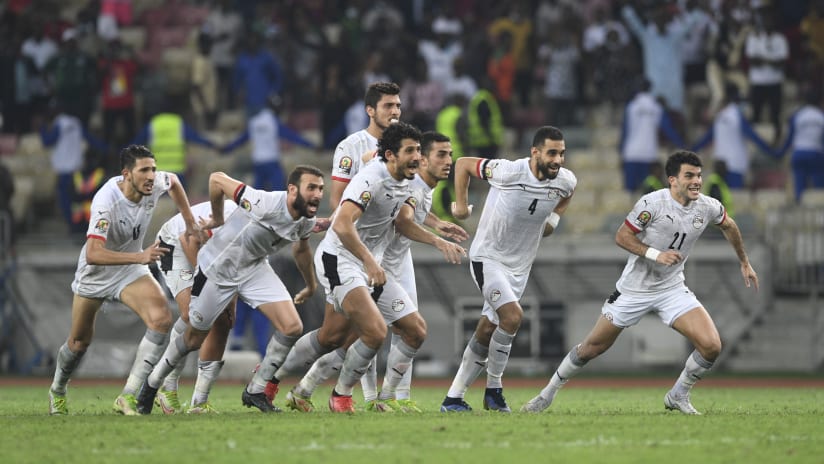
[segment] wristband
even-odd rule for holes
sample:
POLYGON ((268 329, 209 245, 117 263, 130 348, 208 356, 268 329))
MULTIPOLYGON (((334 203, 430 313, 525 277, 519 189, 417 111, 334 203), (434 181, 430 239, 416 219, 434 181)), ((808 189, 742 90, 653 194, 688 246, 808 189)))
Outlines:
POLYGON ((657 262, 657 257, 662 253, 658 250, 652 247, 648 247, 644 255, 644 257, 654 262, 657 262))
POLYGON ((552 212, 549 216, 546 222, 555 229, 556 229, 558 225, 560 220, 560 216, 556 213, 552 212))

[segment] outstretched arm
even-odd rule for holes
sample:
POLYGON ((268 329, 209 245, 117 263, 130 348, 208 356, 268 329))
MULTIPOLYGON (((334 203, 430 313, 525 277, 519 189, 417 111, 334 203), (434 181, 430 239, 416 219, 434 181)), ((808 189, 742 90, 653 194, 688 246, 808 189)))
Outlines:
POLYGON ((442 220, 432 213, 428 212, 423 224, 433 229, 441 236, 448 238, 457 242, 462 242, 468 239, 469 236, 465 229, 458 225, 447 221, 442 220))
POLYGON ((209 222, 202 227, 205 229, 211 229, 221 226, 224 222, 224 197, 230 198, 237 203, 245 185, 241 182, 219 171, 211 174, 209 178, 209 197, 212 209, 212 216, 209 222))
POLYGON ((186 225, 186 234, 190 236, 195 235, 197 231, 197 228, 193 214, 191 210, 187 195, 176 174, 168 173, 167 174, 171 179, 171 186, 168 193, 174 202, 182 216, 186 225))
POLYGON ((468 189, 471 176, 480 177, 478 170, 481 162, 487 161, 483 158, 473 157, 460 157, 455 164, 455 176, 454 181, 456 200, 452 205, 452 213, 455 218, 460 219, 466 219, 470 215, 472 210, 471 205, 468 205, 468 189))
POLYGON ((673 265, 677 264, 683 260, 683 256, 679 252, 672 250, 660 251, 645 244, 639 239, 634 231, 627 226, 625 221, 618 229, 615 240, 617 245, 629 252, 650 260, 658 264, 673 265))
POLYGON ((363 263, 368 277, 370 286, 380 286, 386 284, 386 276, 384 271, 375 258, 360 239, 355 226, 355 222, 359 219, 363 212, 359 205, 351 201, 344 201, 336 211, 333 221, 332 228, 337 235, 344 247, 363 263))
POLYGON ((557 227, 560 220, 560 216, 564 213, 568 206, 572 198, 572 194, 570 196, 563 199, 556 205, 556 207, 550 215, 545 224, 545 227, 543 235, 545 237, 551 235, 557 227))
POLYGON ((297 293, 294 298, 294 303, 301 304, 307 301, 314 293, 317 287, 317 283, 315 275, 312 251, 307 239, 302 239, 292 244, 292 251, 295 262, 307 286, 297 293))
POLYGON ((728 216, 726 216, 722 223, 718 225, 727 241, 731 244, 736 253, 740 263, 741 274, 744 278, 746 287, 755 286, 756 292, 759 287, 757 274, 751 266, 743 244, 743 238, 737 225, 733 219, 728 216))
POLYGON ((414 209, 410 204, 405 204, 395 219, 395 225, 398 231, 405 236, 415 241, 433 246, 442 252, 447 261, 454 264, 459 264, 462 256, 466 257, 466 250, 458 244, 447 241, 422 227, 414 221, 414 209))

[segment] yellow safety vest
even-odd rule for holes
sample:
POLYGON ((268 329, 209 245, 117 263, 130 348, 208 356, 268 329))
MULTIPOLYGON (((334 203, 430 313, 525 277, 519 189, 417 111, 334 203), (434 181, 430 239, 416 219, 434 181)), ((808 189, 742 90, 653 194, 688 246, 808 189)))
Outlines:
POLYGON ((733 199, 728 185, 721 175, 714 173, 709 177, 705 187, 706 194, 709 195, 713 186, 717 186, 719 189, 721 197, 719 200, 725 207, 727 215, 734 218, 734 210, 733 199))
POLYGON ((185 149, 185 142, 183 134, 183 120, 179 115, 168 113, 161 113, 152 118, 150 125, 150 149, 155 157, 157 170, 175 173, 182 173, 186 170, 185 149))
POLYGON ((468 135, 470 145, 474 147, 486 147, 492 145, 496 145, 500 146, 502 143, 504 130, 501 111, 493 94, 487 90, 481 88, 472 98, 469 103, 468 120, 468 135), (491 135, 482 127, 478 113, 478 107, 485 100, 491 113, 489 130, 491 135))
POLYGON ((460 137, 456 126, 462 114, 462 109, 456 105, 449 105, 441 110, 436 117, 435 125, 436 131, 449 137, 451 142, 451 147, 453 151, 453 161, 460 157, 465 155, 464 149, 461 143, 460 137))

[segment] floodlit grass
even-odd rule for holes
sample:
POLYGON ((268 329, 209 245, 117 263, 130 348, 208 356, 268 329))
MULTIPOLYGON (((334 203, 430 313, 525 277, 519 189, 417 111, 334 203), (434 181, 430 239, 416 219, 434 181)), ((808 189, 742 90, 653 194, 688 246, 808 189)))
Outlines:
MULTIPOLYGON (((358 413, 352 416, 330 414, 325 404, 331 387, 322 387, 315 396, 318 412, 307 414, 288 412, 269 416, 240 406, 241 385, 219 385, 212 391, 212 402, 222 413, 216 416, 163 416, 157 408, 150 417, 122 417, 109 409, 120 387, 83 385, 69 388, 69 417, 48 417, 47 387, 0 387, 0 462, 7 463, 224 463, 324 463, 353 462, 358 464, 408 462, 433 463, 526 463, 530 462, 573 463, 715 463, 824 462, 824 390, 812 388, 738 388, 696 387, 692 403, 705 415, 694 417, 664 411, 662 399, 667 388, 565 388, 549 411, 535 415, 515 413, 506 415, 482 411, 482 389, 472 388, 466 400, 477 410, 466 414, 437 412, 446 389, 414 387, 413 395, 425 412, 417 415, 358 413)), ((510 404, 515 410, 540 390, 508 388, 505 393, 510 404)), ((182 389, 181 399, 189 399, 191 384, 182 389)), ((275 402, 282 406, 288 384, 275 402)))

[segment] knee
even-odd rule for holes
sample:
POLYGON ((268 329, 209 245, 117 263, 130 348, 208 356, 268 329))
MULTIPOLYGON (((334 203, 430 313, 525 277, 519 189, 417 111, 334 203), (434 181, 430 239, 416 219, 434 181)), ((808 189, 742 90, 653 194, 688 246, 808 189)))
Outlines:
POLYGON ((722 343, 719 339, 715 339, 699 345, 696 348, 701 356, 708 361, 712 362, 716 360, 720 355, 722 350, 722 343))
POLYGON ((339 348, 344 345, 347 333, 338 331, 339 332, 328 331, 324 331, 322 328, 318 333, 318 343, 327 351, 332 351, 339 348))
POLYGON ((291 337, 300 337, 303 333, 303 326, 301 321, 298 319, 284 325, 281 331, 284 335, 291 337))
POLYGON ((499 327, 506 332, 513 334, 519 330, 523 316, 523 311, 519 305, 515 305, 511 307, 500 308, 498 312, 499 322, 499 327))
POLYGON ((427 326, 425 321, 419 317, 419 321, 411 327, 405 328, 401 333, 402 338, 406 344, 414 348, 419 348, 423 343, 426 338, 427 332, 427 326))
POLYGON ((380 348, 382 345, 387 333, 387 329, 384 323, 379 324, 374 324, 361 328, 361 335, 360 337, 364 344, 371 348, 376 349, 380 348))
POLYGON ((147 320, 145 321, 148 328, 157 332, 163 333, 167 333, 171 330, 172 322, 171 312, 164 306, 154 308, 148 312, 147 320))

